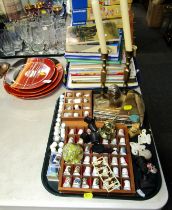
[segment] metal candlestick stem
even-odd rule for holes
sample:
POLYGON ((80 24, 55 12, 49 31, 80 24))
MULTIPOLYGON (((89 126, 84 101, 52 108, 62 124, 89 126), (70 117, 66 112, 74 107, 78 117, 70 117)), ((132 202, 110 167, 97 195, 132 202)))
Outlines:
POLYGON ((101 54, 101 58, 103 63, 102 62, 101 76, 101 83, 102 93, 104 97, 105 95, 105 85, 106 81, 107 69, 106 67, 108 58, 108 53, 106 54, 101 54))
POLYGON ((130 66, 131 60, 133 57, 133 51, 127 51, 126 54, 126 66, 124 72, 124 85, 126 92, 128 88, 128 83, 130 76, 131 69, 130 66))

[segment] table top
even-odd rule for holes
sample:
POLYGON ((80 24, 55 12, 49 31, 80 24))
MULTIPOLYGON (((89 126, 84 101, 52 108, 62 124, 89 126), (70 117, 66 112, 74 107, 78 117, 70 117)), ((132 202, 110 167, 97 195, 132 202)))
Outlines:
MULTIPOLYGON (((161 169, 162 177, 162 186, 158 194, 149 200, 142 201, 138 201, 114 199, 104 199, 94 198, 91 200, 86 200, 80 197, 71 197, 55 196, 49 193, 43 186, 41 180, 41 172, 47 143, 56 100, 65 90, 63 86, 50 96, 36 100, 27 100, 19 99, 7 93, 3 88, 2 79, 0 81, 0 130, 0 169, 0 210, 5 208, 10 209, 18 209, 18 207, 30 209, 49 209, 54 208, 62 210, 73 209, 78 209, 82 210, 91 209, 136 209, 161 209, 167 201, 168 197, 168 193, 163 174, 161 169)), ((62 56, 59 60, 62 64, 65 64, 65 60, 62 56)), ((14 63, 16 59, 6 60, 7 62, 14 63)))

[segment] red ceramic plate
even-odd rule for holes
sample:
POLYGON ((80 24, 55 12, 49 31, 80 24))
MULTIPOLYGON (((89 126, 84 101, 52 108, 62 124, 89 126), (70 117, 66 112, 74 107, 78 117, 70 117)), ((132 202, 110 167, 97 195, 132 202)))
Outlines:
POLYGON ((32 89, 41 87, 41 86, 46 84, 51 79, 55 72, 55 64, 51 59, 45 58, 28 58, 25 64, 21 63, 20 65, 13 67, 12 65, 12 71, 7 72, 6 76, 5 77, 5 81, 9 84, 10 81, 12 83, 10 84, 12 88, 23 89, 32 89))
POLYGON ((56 66, 54 75, 53 76, 50 81, 52 82, 45 84, 39 88, 31 89, 21 89, 13 88, 11 89, 15 90, 16 93, 21 94, 29 95, 34 94, 41 92, 42 92, 48 88, 55 83, 59 75, 60 70, 61 71, 63 71, 63 68, 61 64, 59 62, 56 66))
POLYGON ((4 83, 4 87, 5 89, 8 93, 20 98, 25 99, 37 99, 43 97, 44 97, 50 94, 58 88, 61 83, 63 76, 63 70, 61 67, 61 72, 60 70, 57 78, 54 82, 54 83, 48 86, 48 88, 46 85, 46 89, 37 93, 20 93, 14 89, 10 87, 10 85, 5 82, 4 83))

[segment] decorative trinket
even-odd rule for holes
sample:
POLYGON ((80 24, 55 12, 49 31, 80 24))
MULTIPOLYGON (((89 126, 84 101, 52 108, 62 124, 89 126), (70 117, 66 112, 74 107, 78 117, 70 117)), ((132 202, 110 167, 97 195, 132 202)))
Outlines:
POLYGON ((80 176, 80 170, 81 170, 80 166, 76 166, 74 170, 74 171, 73 175, 76 176, 80 176))
POLYGON ((54 141, 59 142, 60 140, 60 136, 54 136, 53 140, 54 138, 54 141))
POLYGON ((103 139, 102 144, 108 144, 108 140, 107 139, 103 139))
POLYGON ((120 157, 120 164, 123 165, 127 165, 127 163, 124 157, 120 157))
POLYGON ((73 99, 67 99, 67 103, 70 104, 73 102, 73 99))
POLYGON ((79 138, 79 139, 77 143, 81 145, 83 145, 84 142, 82 138, 79 138))
POLYGON ((83 163, 84 164, 89 164, 90 162, 90 157, 89 156, 85 156, 83 163))
POLYGON ((123 145, 120 149, 120 155, 126 155, 126 149, 123 145))
POLYGON ((66 124, 65 126, 65 123, 62 123, 61 126, 61 128, 65 128, 66 124))
POLYGON ((64 182, 63 187, 67 187, 70 188, 71 186, 71 177, 66 177, 64 182))
POLYGON ((102 181, 103 183, 103 185, 108 192, 109 192, 120 187, 120 184, 117 178, 115 177, 113 172, 106 161, 105 160, 104 157, 99 157, 101 158, 98 158, 96 163, 93 163, 94 168, 98 169, 97 170, 98 175, 102 181), (105 163, 106 162, 106 165, 105 163))
POLYGON ((89 187, 88 183, 87 178, 83 178, 82 183, 82 188, 88 189, 89 187))
POLYGON ((156 174, 158 171, 156 167, 151 163, 148 163, 147 165, 148 171, 154 174, 156 174))
POLYGON ((93 162, 96 163, 97 161, 97 156, 93 156, 92 159, 92 164, 93 162))
POLYGON ((70 129, 69 134, 73 134, 71 135, 75 134, 75 130, 74 129, 70 129))
POLYGON ((85 98, 83 99, 84 103, 89 103, 89 99, 87 98, 85 98))
POLYGON ((146 129, 143 129, 141 133, 140 134, 139 136, 138 134, 138 143, 141 144, 151 144, 151 138, 150 134, 146 134, 146 129))
POLYGON ((119 171, 118 167, 113 167, 113 172, 116 177, 119 177, 119 171))
POLYGON ((65 110, 72 110, 72 106, 67 106, 66 105, 65 110))
POLYGON ((118 144, 117 143, 117 139, 115 138, 113 138, 110 143, 114 145, 118 144))
POLYGON ((84 94, 84 97, 90 97, 90 94, 84 94))
POLYGON ((140 132, 140 123, 133 123, 131 128, 129 128, 128 132, 131 138, 132 138, 137 135, 140 134, 141 130, 140 132))
POLYGON ((58 144, 59 148, 63 148, 64 144, 64 142, 59 142, 59 146, 58 144))
POLYGON ((75 104, 74 107, 75 110, 80 110, 81 107, 77 104, 75 104))
POLYGON ((77 177, 76 177, 73 182, 73 183, 72 187, 75 188, 80 188, 81 186, 81 178, 77 177))
POLYGON ((86 110, 90 109, 90 107, 84 106, 83 105, 83 109, 86 110))
POLYGON ((143 156, 146 160, 150 160, 152 156, 152 152, 151 154, 150 150, 146 149, 144 150, 140 150, 139 152, 139 156, 143 156))
POLYGON ((86 166, 85 170, 83 174, 83 176, 90 176, 91 174, 91 170, 90 166, 86 166))
POLYGON ((83 129, 79 129, 78 134, 79 135, 81 135, 83 133, 83 129))
POLYGON ((74 138, 73 137, 69 137, 68 142, 69 143, 74 143, 74 138))
POLYGON ((129 177, 128 173, 128 169, 126 168, 122 168, 122 177, 124 178, 128 178, 129 177))
POLYGON ((89 115, 89 111, 84 111, 84 117, 90 116, 89 115))
POLYGON ((58 148, 57 155, 57 156, 61 157, 62 155, 63 149, 62 148, 58 148))
POLYGON ((84 154, 90 154, 90 146, 88 145, 86 145, 84 152, 84 154))
POLYGON ((64 175, 71 175, 71 166, 69 165, 67 165, 64 172, 64 175))
POLYGON ((73 114, 74 117, 79 117, 79 113, 76 112, 74 113, 73 114))
POLYGON ((77 92, 79 93, 76 93, 76 97, 81 97, 82 96, 81 92, 77 92))
POLYGON ((67 112, 62 115, 65 117, 72 117, 72 113, 67 113, 67 112))
POLYGON ((128 180, 124 180, 124 188, 122 189, 127 190, 131 190, 131 188, 130 181, 128 180))
POLYGON ((114 147, 113 150, 112 154, 114 155, 118 155, 118 148, 114 147))
POLYGON ((124 136, 124 130, 123 129, 119 129, 118 134, 118 136, 124 136))
POLYGON ((71 92, 67 92, 66 95, 68 97, 72 97, 73 96, 71 92))
POLYGON ((92 188, 95 189, 99 189, 100 188, 99 185, 99 178, 94 178, 93 181, 92 188))
POLYGON ((119 143, 119 145, 126 145, 125 140, 125 138, 123 137, 121 137, 119 143))
POLYGON ((94 167, 93 169, 92 176, 98 176, 98 173, 96 168, 94 167))
POLYGON ((83 148, 78 144, 71 143, 67 143, 63 148, 63 158, 66 163, 75 164, 81 163, 81 161, 83 158, 83 148))
POLYGON ((117 157, 112 157, 112 160, 111 165, 118 165, 118 162, 117 157))
POLYGON ((76 103, 81 103, 81 99, 79 97, 78 99, 74 99, 73 102, 76 103))

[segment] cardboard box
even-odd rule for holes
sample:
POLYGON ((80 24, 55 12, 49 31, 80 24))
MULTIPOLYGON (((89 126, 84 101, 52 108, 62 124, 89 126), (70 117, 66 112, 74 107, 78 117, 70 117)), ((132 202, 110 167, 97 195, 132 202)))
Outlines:
POLYGON ((157 27, 157 28, 161 26, 162 21, 163 17, 163 5, 161 4, 156 4, 152 1, 154 0, 150 0, 149 3, 149 4, 146 17, 147 23, 149 27, 157 27))

